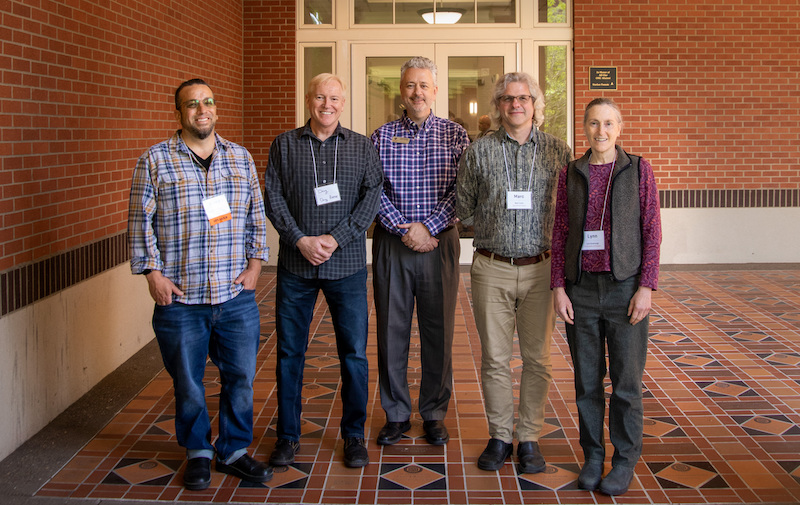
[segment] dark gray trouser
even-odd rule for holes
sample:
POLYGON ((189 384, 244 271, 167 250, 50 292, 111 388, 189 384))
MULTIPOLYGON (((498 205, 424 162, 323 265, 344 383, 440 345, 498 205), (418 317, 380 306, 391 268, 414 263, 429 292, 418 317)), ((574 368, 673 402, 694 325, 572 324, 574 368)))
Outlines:
POLYGON ((429 253, 417 253, 406 247, 399 236, 394 235, 377 226, 374 233, 372 262, 374 295, 376 308, 379 378, 381 402, 388 421, 401 422, 410 418, 412 407, 407 376, 410 336, 415 300, 420 337, 422 376, 419 397, 419 411, 423 420, 441 420, 445 417, 452 392, 452 346, 456 305, 458 293, 460 244, 457 230, 453 228, 438 234, 439 246, 429 253))
POLYGON ((573 304, 575 325, 566 325, 566 332, 575 371, 576 400, 579 416, 580 443, 584 452, 585 461, 603 461, 605 456, 603 430, 605 411, 605 400, 603 383, 606 372, 606 344, 608 351, 608 366, 612 387, 609 405, 609 437, 615 449, 611 466, 620 465, 633 468, 641 455, 643 431, 642 379, 646 362, 649 324, 649 317, 632 327, 627 314, 628 304, 638 288, 638 275, 618 283, 608 274, 593 274, 584 272, 578 285, 567 283, 566 292, 573 304))

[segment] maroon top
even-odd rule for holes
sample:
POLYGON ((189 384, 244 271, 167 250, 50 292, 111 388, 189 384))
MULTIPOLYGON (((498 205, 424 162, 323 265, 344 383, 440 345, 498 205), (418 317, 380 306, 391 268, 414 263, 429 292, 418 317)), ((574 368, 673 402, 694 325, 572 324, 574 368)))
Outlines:
MULTIPOLYGON (((658 281, 661 235, 661 228, 658 193, 651 164, 642 157, 640 163, 640 175, 639 194, 641 214, 642 250, 642 261, 639 285, 657 290, 658 281)), ((552 241, 552 257, 551 288, 565 287, 565 246, 568 233, 568 209, 565 167, 560 173, 557 190, 557 199, 552 241)), ((608 180, 612 167, 612 163, 599 165, 589 164, 590 181, 589 188, 589 198, 585 223, 585 231, 599 230, 608 180)), ((606 250, 582 251, 581 267, 583 271, 594 272, 605 272, 611 270, 609 248, 611 242, 610 209, 610 193, 603 223, 606 250)))

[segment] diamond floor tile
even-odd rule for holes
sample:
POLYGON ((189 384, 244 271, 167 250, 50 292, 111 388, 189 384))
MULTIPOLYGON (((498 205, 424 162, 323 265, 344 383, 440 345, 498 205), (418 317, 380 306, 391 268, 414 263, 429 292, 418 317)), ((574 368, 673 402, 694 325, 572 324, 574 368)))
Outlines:
MULTIPOLYGON (((549 465, 541 474, 521 474, 514 454, 498 472, 480 471, 475 462, 489 439, 480 381, 480 345, 471 310, 470 275, 462 273, 454 343, 454 391, 445 421, 452 438, 446 446, 427 445, 416 408, 411 416, 412 428, 397 444, 383 447, 374 441, 385 420, 377 387, 377 363, 373 306, 368 351, 370 382, 366 436, 370 465, 354 470, 342 464, 340 370, 330 316, 322 296, 315 310, 304 374, 301 449, 292 465, 274 469, 274 479, 264 484, 248 484, 213 470, 210 489, 193 493, 181 487, 185 461, 174 435, 174 402, 170 379, 163 370, 93 439, 88 442, 36 494, 43 497, 100 501, 152 500, 159 502, 342 504, 434 504, 679 503, 777 504, 800 503, 800 286, 800 272, 795 270, 701 271, 668 270, 661 273, 660 290, 654 293, 649 353, 644 380, 645 407, 643 456, 628 494, 612 498, 578 489, 576 479, 583 461, 578 435, 572 367, 562 321, 557 324, 552 346, 553 378, 539 445, 549 465)), ((261 320, 262 341, 257 358, 253 456, 266 462, 274 445, 277 407, 275 375, 275 272, 263 272, 257 290, 261 320)), ((412 331, 408 380, 416 403, 421 374, 419 337, 416 322, 412 331)), ((206 391, 215 434, 220 385, 217 371, 210 362, 206 372, 206 391)), ((512 363, 513 395, 518 398, 522 363, 516 341, 512 363)), ((607 442, 606 473, 609 469, 613 446, 607 442)))

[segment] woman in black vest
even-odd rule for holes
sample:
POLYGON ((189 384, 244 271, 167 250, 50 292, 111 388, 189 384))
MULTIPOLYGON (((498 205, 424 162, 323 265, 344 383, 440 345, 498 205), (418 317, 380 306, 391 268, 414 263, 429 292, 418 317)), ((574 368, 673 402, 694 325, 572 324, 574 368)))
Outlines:
POLYGON ((566 322, 566 332, 575 371, 576 404, 578 408, 580 440, 585 460, 578 479, 578 487, 614 495, 626 493, 634 475, 634 468, 641 454, 643 428, 642 381, 647 353, 648 317, 651 306, 651 291, 657 288, 661 231, 658 195, 651 165, 644 159, 627 153, 615 143, 622 130, 622 117, 618 107, 611 99, 599 98, 590 102, 585 109, 583 125, 590 148, 583 157, 570 163, 560 174, 552 248, 552 287, 555 312, 566 322), (609 408, 609 437, 615 449, 609 473, 602 478, 605 455, 603 429, 605 409, 606 346, 612 390, 609 408))

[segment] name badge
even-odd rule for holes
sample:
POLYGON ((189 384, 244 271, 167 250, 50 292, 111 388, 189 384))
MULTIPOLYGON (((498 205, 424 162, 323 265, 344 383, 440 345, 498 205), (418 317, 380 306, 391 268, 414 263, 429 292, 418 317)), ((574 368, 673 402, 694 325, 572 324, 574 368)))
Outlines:
POLYGON ((507 191, 507 209, 532 209, 532 191, 507 191))
POLYGON ((231 220, 232 216, 230 208, 224 193, 202 201, 206 215, 207 215, 210 225, 213 226, 223 222, 231 220))
POLYGON ((583 243, 582 250, 605 250, 604 241, 604 232, 601 230, 595 230, 593 231, 584 231, 584 238, 583 243))
POLYGON ((406 137, 402 137, 394 136, 396 137, 392 137, 391 141, 395 143, 405 144, 409 144, 409 143, 411 139, 406 137))
POLYGON ((317 206, 324 205, 330 203, 341 201, 340 192, 339 193, 338 183, 335 183, 318 187, 314 189, 317 206))

